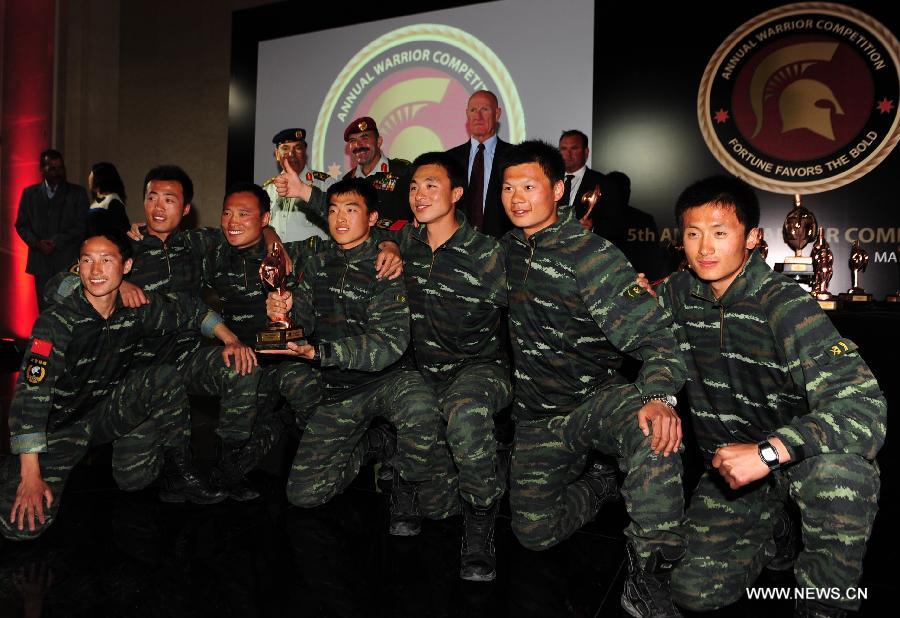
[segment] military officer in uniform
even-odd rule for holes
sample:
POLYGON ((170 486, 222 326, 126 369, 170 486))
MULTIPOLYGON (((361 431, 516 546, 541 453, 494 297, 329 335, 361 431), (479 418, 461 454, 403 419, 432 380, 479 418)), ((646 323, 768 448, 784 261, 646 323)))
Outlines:
MULTIPOLYGON (((310 215, 297 207, 298 198, 283 198, 278 195, 274 182, 276 176, 267 180, 262 186, 269 196, 271 205, 271 215, 270 226, 275 229, 284 242, 301 241, 314 235, 327 240, 327 223, 314 215, 310 215)), ((293 168, 306 183, 324 192, 336 181, 326 173, 309 169, 307 151, 306 130, 302 128, 289 128, 280 131, 273 137, 274 157, 283 173, 283 161, 287 158, 293 168)))

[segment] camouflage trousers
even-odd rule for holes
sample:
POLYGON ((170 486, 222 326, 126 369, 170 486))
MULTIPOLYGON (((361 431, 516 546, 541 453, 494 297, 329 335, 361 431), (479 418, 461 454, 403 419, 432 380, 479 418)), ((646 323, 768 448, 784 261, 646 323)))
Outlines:
POLYGON ((582 477, 590 449, 616 457, 619 467, 626 474, 621 490, 631 522, 624 532, 633 543, 642 559, 646 559, 654 547, 683 547, 683 540, 677 529, 683 517, 682 461, 679 455, 663 456, 654 454, 650 448, 652 437, 645 437, 639 428, 636 415, 642 406, 640 395, 632 384, 608 387, 583 403, 568 415, 517 423, 510 475, 510 499, 513 531, 524 547, 535 550, 546 549, 566 539, 595 516, 598 509, 591 486, 582 477))
POLYGON ((221 354, 223 348, 218 346, 210 347, 199 347, 183 357, 183 361, 176 366, 189 395, 214 396, 219 398, 221 411, 215 433, 225 442, 232 444, 242 444, 249 438, 256 414, 257 388, 261 373, 258 368, 248 375, 241 375, 224 364, 221 354))
MULTIPOLYGON (((712 610, 738 601, 776 553, 772 526, 787 500, 795 502, 801 512, 803 549, 796 560, 794 570, 798 586, 805 588, 837 588, 842 591, 855 586, 860 578, 866 545, 877 510, 880 481, 876 465, 856 455, 824 454, 803 460, 739 490, 731 490, 715 470, 705 472, 691 497, 684 527, 687 544, 687 556, 674 570, 672 578, 673 597, 681 607, 698 611, 712 610)), ((859 600, 843 598, 830 603, 848 610, 858 609, 859 600)))
POLYGON ((309 363, 292 359, 278 359, 276 360, 265 360, 255 373, 259 373, 258 384, 257 410, 249 438, 241 450, 239 458, 239 466, 242 472, 246 473, 254 469, 292 424, 303 430, 309 417, 321 399, 322 394, 320 370, 309 363), (290 411, 278 409, 282 397, 287 401, 290 411))
POLYGON ((440 455, 443 471, 422 484, 419 489, 419 505, 424 515, 433 519, 442 519, 459 511, 458 497, 480 507, 490 506, 505 493, 505 474, 500 474, 494 430, 494 415, 510 404, 512 393, 508 368, 495 363, 466 365, 449 381, 433 385, 443 420, 439 447, 446 450, 440 455))
POLYGON ((171 366, 164 365, 131 370, 125 377, 99 405, 77 421, 47 434, 47 451, 39 454, 39 462, 42 478, 50 486, 54 499, 52 506, 45 509, 46 523, 41 526, 38 521, 33 532, 26 529, 20 531, 8 521, 20 480, 18 455, 7 456, 0 474, 0 531, 7 538, 19 540, 35 538, 44 532, 55 520, 68 476, 90 447, 113 442, 112 466, 114 479, 121 489, 136 490, 147 486, 159 476, 164 462, 164 453, 170 449, 187 449, 190 433, 187 396, 181 380, 171 366))
POLYGON ((410 482, 424 482, 437 471, 440 417, 433 392, 417 371, 402 370, 369 387, 354 392, 339 402, 326 402, 319 405, 308 421, 293 462, 287 488, 288 499, 294 505, 308 507, 324 504, 341 492, 355 479, 363 462, 366 448, 362 438, 374 417, 380 417, 393 424, 397 431, 397 450, 392 462, 395 473, 410 482))

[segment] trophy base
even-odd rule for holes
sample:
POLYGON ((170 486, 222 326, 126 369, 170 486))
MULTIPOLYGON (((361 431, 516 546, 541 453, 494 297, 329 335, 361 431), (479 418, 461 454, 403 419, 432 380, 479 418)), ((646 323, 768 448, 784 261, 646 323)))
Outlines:
POLYGON ((888 303, 900 303, 900 292, 899 290, 897 294, 887 295, 884 300, 888 303))
POLYGON ((784 264, 800 264, 812 266, 812 256, 786 256, 784 259, 784 264))
POLYGON ((832 295, 830 298, 818 298, 817 296, 817 301, 821 309, 827 311, 838 310, 841 306, 841 301, 832 295))
POLYGON ((287 348, 287 343, 292 342, 301 345, 306 343, 303 328, 293 328, 291 329, 279 329, 265 330, 257 334, 255 349, 259 351, 264 350, 279 350, 287 348))
POLYGON ((774 269, 777 272, 792 276, 795 275, 814 275, 814 269, 811 262, 788 262, 789 258, 785 258, 785 263, 776 263, 774 269))
POLYGON ((842 302, 854 304, 871 302, 873 299, 872 295, 863 291, 863 290, 854 289, 844 293, 839 294, 839 298, 842 302))

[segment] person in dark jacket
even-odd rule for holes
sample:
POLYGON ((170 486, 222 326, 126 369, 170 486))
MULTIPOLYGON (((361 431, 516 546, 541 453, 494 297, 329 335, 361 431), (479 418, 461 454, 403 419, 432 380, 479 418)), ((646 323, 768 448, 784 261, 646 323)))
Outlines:
POLYGON ((115 166, 111 163, 105 162, 98 162, 91 166, 91 170, 88 176, 88 186, 92 199, 88 213, 87 232, 89 236, 109 231, 113 232, 124 233, 129 230, 130 224, 125 207, 127 197, 124 185, 115 166))

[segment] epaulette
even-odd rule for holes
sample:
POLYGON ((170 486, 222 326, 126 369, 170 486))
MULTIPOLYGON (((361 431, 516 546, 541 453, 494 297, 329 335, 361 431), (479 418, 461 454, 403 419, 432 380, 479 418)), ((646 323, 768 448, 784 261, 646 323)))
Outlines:
POLYGON ((398 164, 406 166, 410 166, 411 162, 408 160, 400 158, 396 158, 394 159, 390 159, 390 163, 393 164, 398 164))
POLYGON ((313 177, 321 181, 325 181, 329 179, 330 177, 327 173, 319 171, 311 170, 313 177))
POLYGON ((264 182, 260 187, 265 188, 270 185, 273 184, 274 180, 279 176, 277 175, 270 178, 264 182))
POLYGON ((304 241, 310 253, 317 253, 319 249, 319 243, 320 237, 313 235, 304 241))

